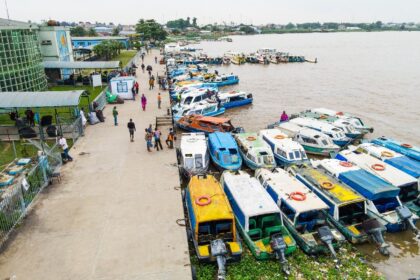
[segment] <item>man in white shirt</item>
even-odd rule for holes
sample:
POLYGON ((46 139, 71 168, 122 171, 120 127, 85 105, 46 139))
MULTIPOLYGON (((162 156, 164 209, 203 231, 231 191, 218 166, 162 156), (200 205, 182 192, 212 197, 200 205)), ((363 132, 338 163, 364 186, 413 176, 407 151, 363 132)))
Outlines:
POLYGON ((72 161, 73 159, 69 154, 69 150, 68 145, 66 139, 62 136, 60 134, 58 144, 60 145, 63 150, 64 155, 64 159, 69 160, 67 161, 72 161))

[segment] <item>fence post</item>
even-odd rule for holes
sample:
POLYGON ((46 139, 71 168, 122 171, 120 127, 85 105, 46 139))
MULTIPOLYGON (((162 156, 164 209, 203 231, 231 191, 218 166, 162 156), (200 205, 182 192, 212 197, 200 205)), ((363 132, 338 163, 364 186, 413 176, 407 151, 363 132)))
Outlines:
POLYGON ((19 195, 18 193, 21 208, 22 212, 22 213, 26 213, 25 212, 26 207, 23 195, 22 184, 18 184, 19 191, 18 189, 19 195))

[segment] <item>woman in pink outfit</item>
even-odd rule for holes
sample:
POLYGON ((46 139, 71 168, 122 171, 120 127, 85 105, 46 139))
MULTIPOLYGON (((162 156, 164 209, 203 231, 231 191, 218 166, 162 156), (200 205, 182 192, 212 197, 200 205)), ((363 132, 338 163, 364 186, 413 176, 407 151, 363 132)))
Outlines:
POLYGON ((141 103, 143 111, 147 110, 146 109, 147 99, 145 95, 143 94, 142 93, 141 102, 141 103))

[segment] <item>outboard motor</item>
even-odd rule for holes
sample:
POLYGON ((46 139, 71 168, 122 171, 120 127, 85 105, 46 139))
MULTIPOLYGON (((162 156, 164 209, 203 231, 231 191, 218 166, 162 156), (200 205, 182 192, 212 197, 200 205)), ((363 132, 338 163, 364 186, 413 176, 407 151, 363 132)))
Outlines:
POLYGON ((379 221, 374 218, 366 220, 362 223, 362 226, 365 231, 373 240, 379 247, 379 252, 383 255, 388 256, 389 254, 389 250, 388 252, 389 245, 385 243, 383 236, 383 234, 386 230, 386 229, 379 221))
POLYGON ((210 246, 211 251, 211 255, 216 258, 218 266, 218 272, 217 279, 220 280, 224 280, 226 276, 226 266, 225 268, 226 262, 226 256, 228 252, 227 251, 225 243, 220 239, 216 239, 216 240, 211 241, 210 246))
POLYGON ((405 222, 408 227, 415 233, 417 238, 420 239, 420 232, 416 227, 413 221, 412 215, 413 216, 412 212, 405 206, 401 206, 396 208, 396 212, 403 222, 405 222))
POLYGON ((334 237, 329 227, 327 226, 322 226, 317 230, 321 240, 323 242, 327 245, 333 256, 334 260, 337 264, 336 266, 337 268, 338 262, 337 256, 332 243, 334 239, 334 237))
POLYGON ((285 257, 285 251, 287 247, 287 246, 281 234, 277 233, 277 234, 272 235, 270 243, 270 245, 272 249, 275 253, 276 255, 276 259, 278 259, 282 268, 282 271, 287 275, 291 274, 290 273, 290 268, 287 261, 285 257))

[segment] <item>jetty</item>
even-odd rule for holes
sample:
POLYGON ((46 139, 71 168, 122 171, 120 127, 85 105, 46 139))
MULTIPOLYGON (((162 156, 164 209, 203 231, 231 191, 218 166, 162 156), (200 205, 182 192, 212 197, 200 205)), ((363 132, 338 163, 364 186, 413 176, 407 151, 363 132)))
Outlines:
MULTIPOLYGON (((112 105, 108 105, 104 111, 106 122, 88 127, 85 134, 70 151, 74 161, 65 165, 61 170, 62 180, 46 188, 39 196, 34 208, 3 247, 0 257, 0 271, 1 279, 132 279, 191 279, 191 268, 185 227, 179 226, 176 221, 184 218, 182 199, 179 184, 175 150, 167 149, 165 144, 163 151, 147 153, 144 137, 144 129, 156 123, 156 117, 166 116, 170 96, 162 91, 162 109, 157 108, 158 85, 154 90, 148 90, 148 73, 143 73, 139 67, 136 74, 140 87, 139 95, 144 93, 148 99, 147 110, 142 112, 139 96, 136 101, 127 100, 124 104, 116 105, 119 112, 118 126, 114 126, 112 116, 112 105), (131 117, 134 121, 137 129, 134 142, 130 143, 127 123, 131 117)), ((164 73, 163 65, 155 64, 154 57, 159 55, 159 51, 153 51, 145 57, 144 65, 152 65, 155 77, 157 71, 164 73)), ((161 126, 163 142, 169 132, 169 126, 161 126)))

